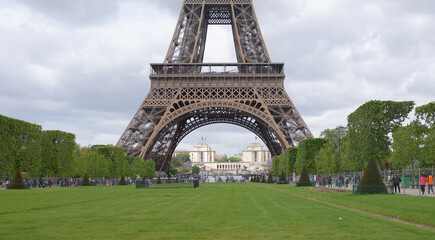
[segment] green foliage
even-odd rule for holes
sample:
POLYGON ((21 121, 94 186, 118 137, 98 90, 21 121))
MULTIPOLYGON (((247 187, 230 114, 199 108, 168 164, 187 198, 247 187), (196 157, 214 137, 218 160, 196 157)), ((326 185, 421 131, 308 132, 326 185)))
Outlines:
POLYGON ((417 118, 417 120, 423 124, 425 124, 428 128, 433 129, 435 129, 435 101, 434 101, 416 108, 415 110, 415 114, 417 118))
POLYGON ((317 166, 318 173, 328 174, 330 173, 334 173, 336 168, 336 164, 337 164, 335 156, 333 153, 333 149, 329 143, 325 143, 321 148, 319 152, 316 156, 315 158, 315 162, 317 166))
POLYGON ((160 178, 160 176, 158 176, 157 183, 158 184, 162 184, 162 182, 160 178))
POLYGON ((15 172, 13 180, 11 185, 11 189, 25 189, 25 185, 23 180, 22 175, 19 169, 17 168, 15 172))
POLYGON ((274 183, 273 176, 273 175, 270 171, 268 175, 267 182, 269 184, 274 183))
POLYGON ((383 182, 381 177, 377 166, 374 157, 371 157, 364 172, 363 176, 358 186, 358 192, 362 194, 370 194, 387 193, 387 190, 383 182))
POLYGON ((397 127, 393 132, 393 140, 392 147, 393 151, 392 158, 392 162, 395 169, 405 168, 412 164, 416 161, 421 158, 422 152, 420 146, 423 145, 423 141, 424 133, 422 127, 418 125, 417 121, 413 121, 408 126, 402 127, 397 127))
POLYGON ((315 158, 323 145, 327 143, 328 143, 328 139, 320 138, 314 138, 312 139, 308 139, 302 140, 299 144, 299 149, 297 153, 297 160, 295 164, 296 168, 297 171, 301 170, 303 166, 306 166, 308 172, 316 173, 317 169, 315 158))
POLYGON ((98 146, 97 153, 103 156, 108 160, 108 168, 109 176, 114 177, 121 175, 124 171, 126 167, 125 162, 126 164, 125 157, 125 153, 124 149, 119 147, 113 146, 98 146))
POLYGON ((384 161, 390 154, 390 150, 391 140, 389 136, 393 129, 401 125, 408 115, 414 106, 414 102, 410 101, 404 102, 382 101, 369 101, 361 106, 355 111, 348 116, 348 157, 362 167, 369 157, 373 157, 378 161, 384 161))
POLYGON ((122 175, 120 180, 119 185, 127 185, 126 180, 124 175, 122 175))
POLYGON ((89 177, 87 173, 85 173, 82 179, 81 187, 82 186, 88 186, 92 185, 90 183, 89 177))
POLYGON ((347 133, 347 127, 339 126, 334 129, 327 129, 321 132, 320 136, 321 138, 325 138, 329 140, 329 143, 332 149, 333 154, 334 153, 339 150, 338 149, 341 144, 340 143, 340 139, 342 139, 347 133))
POLYGON ((190 160, 190 156, 189 152, 184 152, 177 154, 178 155, 174 158, 176 159, 182 162, 182 163, 189 162, 190 160))
POLYGON ((312 186, 312 183, 310 179, 309 180, 308 172, 306 166, 303 166, 301 172, 299 180, 297 186, 300 187, 308 186, 312 186))
POLYGON ((266 183, 266 180, 264 174, 262 177, 261 183, 266 183))
POLYGON ((223 156, 222 158, 215 160, 218 162, 240 162, 243 160, 239 157, 230 157, 228 158, 227 156, 223 156))
POLYGON ((429 129, 424 140, 424 144, 422 150, 421 158, 423 163, 425 167, 429 167, 433 168, 435 165, 435 129, 429 129))
POLYGON ((41 158, 41 149, 40 145, 41 131, 41 126, 34 124, 0 115, 0 169, 5 169, 12 175, 17 168, 25 172, 30 176, 34 176, 38 174, 41 158))
POLYGON ((193 166, 192 169, 192 174, 199 174, 200 172, 200 168, 197 166, 193 166))
POLYGON ((48 175, 54 174, 55 178, 59 175, 66 177, 72 176, 65 175, 65 171, 72 166, 73 153, 76 145, 75 140, 75 135, 70 133, 59 131, 42 131, 41 144, 42 145, 41 152, 42 159, 41 164, 41 173, 50 174, 48 175))
POLYGON ((281 184, 286 184, 287 183, 284 171, 282 171, 279 178, 278 183, 281 184))
POLYGON ((287 176, 295 172, 295 164, 297 157, 298 149, 296 148, 288 148, 279 155, 272 158, 273 167, 272 165, 274 175, 279 175, 283 170, 286 176, 287 176))

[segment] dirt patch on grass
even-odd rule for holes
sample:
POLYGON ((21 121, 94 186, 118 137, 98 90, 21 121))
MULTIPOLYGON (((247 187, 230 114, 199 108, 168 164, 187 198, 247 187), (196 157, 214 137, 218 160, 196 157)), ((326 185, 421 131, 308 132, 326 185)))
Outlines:
POLYGON ((351 192, 348 190, 339 189, 323 188, 311 188, 307 189, 310 190, 318 192, 323 192, 336 193, 347 192, 351 192))

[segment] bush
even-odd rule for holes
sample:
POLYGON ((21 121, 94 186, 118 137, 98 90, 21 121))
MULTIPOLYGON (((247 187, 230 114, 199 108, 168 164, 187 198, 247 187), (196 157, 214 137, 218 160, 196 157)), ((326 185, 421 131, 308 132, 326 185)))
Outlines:
POLYGON ((263 174, 262 178, 261 183, 266 183, 266 180, 263 174))
POLYGON ((179 183, 178 177, 176 177, 175 182, 175 183, 179 183))
POLYGON ((124 175, 122 175, 120 181, 119 185, 127 185, 126 180, 124 175))
POLYGON ((25 189, 24 181, 23 180, 20 170, 17 168, 15 173, 14 176, 11 187, 11 189, 25 189))
POLYGON ((286 184, 287 183, 284 171, 282 171, 278 181, 279 184, 286 184))
POLYGON ((371 157, 368 162, 367 166, 365 170, 362 178, 358 186, 357 191, 358 193, 363 194, 374 194, 387 193, 387 190, 383 182, 376 164, 374 157, 371 157))
POLYGON ((310 179, 309 178, 307 169, 305 165, 304 165, 301 172, 300 178, 297 184, 298 187, 308 186, 312 186, 312 183, 310 179))
POLYGON ((162 184, 162 182, 160 178, 160 175, 157 180, 157 184, 162 184))
POLYGON ((91 186, 88 174, 86 173, 85 172, 83 179, 82 178, 82 182, 81 186, 91 186))
POLYGON ((268 184, 273 183, 274 183, 273 176, 274 175, 270 172, 268 175, 267 183, 270 183, 268 184))

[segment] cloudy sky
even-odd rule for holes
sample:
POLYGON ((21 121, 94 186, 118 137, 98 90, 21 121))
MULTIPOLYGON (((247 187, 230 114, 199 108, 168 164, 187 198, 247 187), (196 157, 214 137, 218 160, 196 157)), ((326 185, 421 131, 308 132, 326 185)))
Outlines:
MULTIPOLYGON (((54 129, 75 133, 78 143, 83 146, 95 144, 115 144, 150 89, 149 77, 149 63, 162 63, 169 45, 183 0, 0 0, 0 114, 39 124, 46 130, 54 129)), ((285 63, 285 88, 316 138, 325 129, 347 124, 346 116, 368 100, 412 100, 421 105, 435 100, 435 1, 431 0, 327 0, 254 0, 256 12, 272 61, 285 63)), ((212 125, 195 131, 183 140, 178 149, 191 149, 205 137, 209 145, 219 153, 233 154, 240 152, 255 140, 253 134, 241 128, 229 125, 212 125)), ((235 55, 229 26, 210 27, 207 41, 205 62, 235 62, 235 55)))

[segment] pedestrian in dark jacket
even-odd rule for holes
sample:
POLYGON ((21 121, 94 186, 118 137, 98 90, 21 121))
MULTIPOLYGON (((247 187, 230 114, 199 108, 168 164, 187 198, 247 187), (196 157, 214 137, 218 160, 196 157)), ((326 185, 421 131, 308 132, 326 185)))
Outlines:
POLYGON ((394 190, 396 194, 397 192, 397 188, 399 193, 400 193, 400 182, 402 182, 401 178, 399 177, 395 174, 394 175, 392 179, 393 184, 394 186, 394 190))

